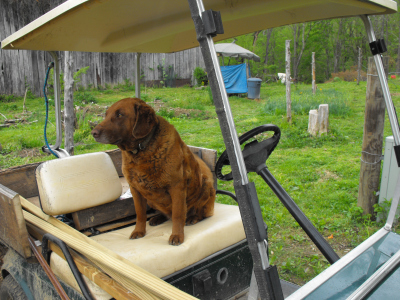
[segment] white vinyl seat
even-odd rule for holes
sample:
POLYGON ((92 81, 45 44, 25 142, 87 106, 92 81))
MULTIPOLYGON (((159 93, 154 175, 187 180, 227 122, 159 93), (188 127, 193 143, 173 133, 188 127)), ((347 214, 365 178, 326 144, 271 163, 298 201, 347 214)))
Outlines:
MULTIPOLYGON (((184 227, 185 238, 184 243, 178 246, 169 245, 168 241, 172 231, 172 221, 170 220, 158 226, 151 226, 147 223, 146 234, 143 238, 132 240, 128 238, 136 225, 131 226, 91 237, 92 239, 155 275, 161 278, 183 269, 217 252, 233 245, 245 239, 245 235, 238 206, 225 205, 216 203, 213 216, 205 219, 194 225, 184 227)), ((93 153, 44 162, 38 169, 36 173, 39 189, 41 205, 44 212, 54 215, 69 213, 110 202, 119 197, 122 192, 121 184, 114 166, 109 156, 105 153, 93 153)), ((61 258, 53 253, 51 257, 51 266, 58 277, 79 291, 77 284, 66 262, 61 258)), ((90 282, 88 285, 96 299, 111 299, 109 295, 90 282)))

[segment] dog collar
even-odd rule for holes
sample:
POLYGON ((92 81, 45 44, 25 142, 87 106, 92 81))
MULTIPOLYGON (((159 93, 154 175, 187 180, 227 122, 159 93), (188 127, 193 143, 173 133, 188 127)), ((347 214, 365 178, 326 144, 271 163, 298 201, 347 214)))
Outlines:
POLYGON ((135 155, 140 151, 144 150, 146 148, 150 141, 153 137, 156 130, 158 126, 159 125, 155 125, 149 134, 145 139, 143 142, 139 143, 138 147, 130 151, 133 155, 135 155))

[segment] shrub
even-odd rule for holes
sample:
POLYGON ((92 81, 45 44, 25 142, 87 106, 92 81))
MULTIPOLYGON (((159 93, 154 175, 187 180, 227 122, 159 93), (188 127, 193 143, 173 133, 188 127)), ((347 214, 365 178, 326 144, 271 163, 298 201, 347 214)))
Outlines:
POLYGON ((196 80, 198 85, 207 85, 208 81, 207 73, 202 68, 198 67, 197 66, 194 70, 194 76, 196 80))
POLYGON ((75 92, 74 95, 74 102, 75 102, 82 105, 82 104, 97 103, 97 100, 94 95, 86 91, 82 91, 84 92, 75 92))

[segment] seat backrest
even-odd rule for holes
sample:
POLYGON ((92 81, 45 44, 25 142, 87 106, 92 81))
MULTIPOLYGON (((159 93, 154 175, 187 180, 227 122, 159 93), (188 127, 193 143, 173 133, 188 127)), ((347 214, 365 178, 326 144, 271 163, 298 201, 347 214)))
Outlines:
POLYGON ((111 159, 106 153, 102 152, 79 155, 45 162, 38 166, 36 170, 36 178, 38 186, 40 202, 43 211, 50 215, 59 215, 78 211, 110 202, 118 198, 122 192, 122 187, 117 172, 111 159))

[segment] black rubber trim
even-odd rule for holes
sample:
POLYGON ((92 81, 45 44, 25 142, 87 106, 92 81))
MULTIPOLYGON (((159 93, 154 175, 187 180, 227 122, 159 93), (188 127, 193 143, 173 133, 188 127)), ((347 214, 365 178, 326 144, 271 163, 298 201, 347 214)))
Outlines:
POLYGON ((67 245, 63 241, 56 237, 48 233, 43 236, 42 243, 42 253, 44 257, 50 266, 50 257, 51 251, 48 246, 48 241, 50 241, 57 245, 62 251, 64 256, 65 257, 70 268, 84 296, 88 300, 94 300, 87 286, 85 281, 83 280, 82 275, 79 271, 69 251, 67 245))

